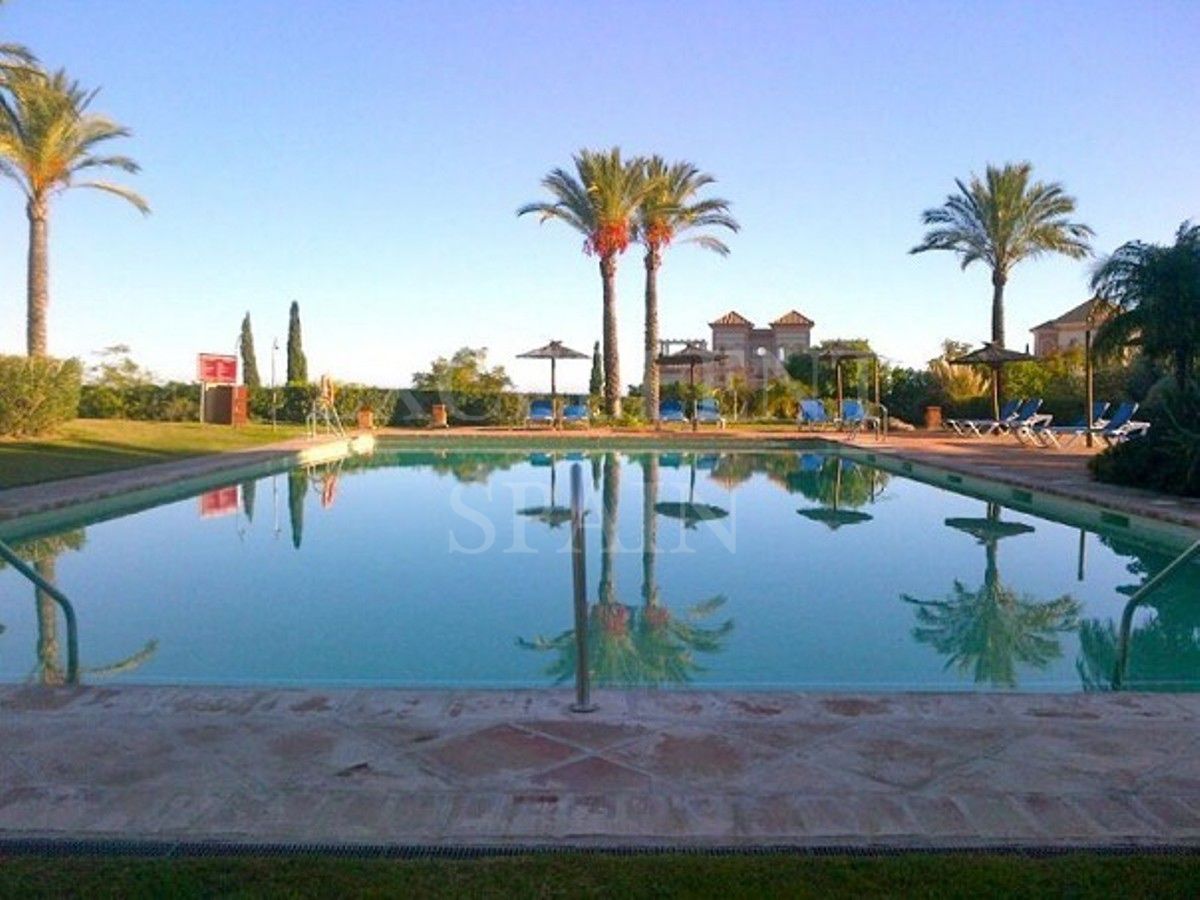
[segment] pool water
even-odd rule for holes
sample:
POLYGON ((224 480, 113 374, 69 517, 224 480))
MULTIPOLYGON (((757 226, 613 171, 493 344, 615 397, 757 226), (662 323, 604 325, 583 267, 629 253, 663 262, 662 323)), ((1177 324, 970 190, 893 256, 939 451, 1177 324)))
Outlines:
POLYGON ((577 662, 569 514, 571 469, 580 468, 584 490, 588 606, 583 643, 594 685, 807 690, 1108 690, 1114 688, 1191 691, 1200 686, 1200 574, 1189 566, 1135 612, 1124 640, 1119 626, 1128 595, 1175 555, 1122 537, 1072 527, 900 477, 824 452, 405 452, 260 477, 132 514, 18 542, 17 549, 71 599, 77 621, 77 663, 72 669, 66 623, 57 605, 9 568, 0 569, 0 680, 41 682, 448 687, 546 686, 571 683, 577 662), (1121 646, 1128 647, 1127 664, 1117 673, 1121 646))

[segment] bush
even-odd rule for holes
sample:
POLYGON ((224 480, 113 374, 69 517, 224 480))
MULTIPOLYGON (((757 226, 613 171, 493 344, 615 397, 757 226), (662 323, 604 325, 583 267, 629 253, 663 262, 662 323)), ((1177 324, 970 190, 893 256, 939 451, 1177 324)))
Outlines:
POLYGON ((86 418, 122 418, 153 421, 194 421, 199 419, 199 385, 177 382, 162 384, 133 384, 121 387, 108 384, 91 384, 83 386, 79 406, 79 415, 86 418))
POLYGON ((1137 417, 1152 423, 1147 435, 1131 439, 1108 449, 1090 460, 1089 465, 1096 478, 1104 482, 1145 488, 1185 496, 1200 496, 1200 395, 1194 383, 1181 390, 1170 380, 1153 388, 1137 417))
POLYGON ((41 434, 75 418, 79 406, 82 375, 82 366, 77 359, 62 360, 16 356, 0 356, 0 436, 24 436, 41 434))
POLYGON ((935 379, 929 371, 906 368, 896 368, 887 373, 887 388, 883 394, 882 401, 890 416, 912 424, 920 423, 923 419, 924 407, 931 405, 940 405, 935 379))

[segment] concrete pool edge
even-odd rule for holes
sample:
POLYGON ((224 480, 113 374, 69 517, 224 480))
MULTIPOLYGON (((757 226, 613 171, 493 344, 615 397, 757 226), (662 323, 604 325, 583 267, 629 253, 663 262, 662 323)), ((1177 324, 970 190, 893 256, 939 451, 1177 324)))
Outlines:
POLYGON ((855 850, 1200 847, 1200 697, 1196 695, 850 694, 600 691, 596 714, 568 713, 565 691, 348 691, 103 687, 52 688, 0 687, 5 739, 0 757, 0 841, 204 843, 237 846, 318 844, 329 847, 758 848, 855 850))

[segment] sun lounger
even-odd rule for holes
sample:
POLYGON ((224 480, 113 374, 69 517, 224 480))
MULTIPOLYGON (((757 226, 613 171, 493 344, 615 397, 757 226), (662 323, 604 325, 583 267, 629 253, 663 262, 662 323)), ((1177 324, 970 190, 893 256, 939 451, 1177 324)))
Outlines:
POLYGON ((822 401, 815 399, 802 399, 800 403, 798 418, 798 427, 827 427, 833 424, 827 415, 822 401))
POLYGON ((659 415, 660 421, 664 423, 686 423, 687 419, 684 412, 683 404, 677 400, 666 400, 661 402, 660 406, 659 415))
MULTIPOLYGON (((1088 424, 1085 418, 1081 417, 1073 423, 1063 426, 1054 426, 1047 423, 1033 429, 1032 436, 1045 447, 1061 447, 1068 446, 1087 432, 1088 424)), ((1092 428, 1102 428, 1106 425, 1108 420, 1106 416, 1110 406, 1107 401, 1094 401, 1092 411, 1092 428)))
POLYGON ((1121 404, 1111 418, 1102 426, 1093 428, 1092 433, 1100 437, 1107 445, 1111 446, 1137 436, 1144 435, 1150 428, 1150 422, 1132 420, 1139 407, 1139 403, 1127 401, 1121 404))
POLYGON ((1035 429, 1049 426, 1052 421, 1052 415, 1040 413, 1040 408, 1043 402, 1042 398, 1032 398, 1024 402, 1016 415, 1011 419, 1000 426, 997 433, 1006 434, 1011 434, 1021 443, 1038 444, 1034 435, 1035 429))
POLYGON ((553 407, 550 401, 542 401, 541 400, 531 402, 529 412, 526 418, 526 425, 531 426, 534 424, 546 424, 553 425, 554 421, 553 407))
POLYGON ((720 428, 724 428, 726 423, 724 418, 720 413, 716 400, 710 398, 706 399, 702 399, 697 402, 695 414, 697 424, 715 424, 720 428))
POLYGON ((590 414, 586 404, 578 403, 567 405, 564 409, 562 415, 562 424, 569 425, 573 424, 587 426, 590 424, 590 414))
POLYGON ((868 415, 862 402, 857 399, 845 399, 842 404, 840 423, 851 435, 855 435, 864 427, 872 428, 876 430, 880 429, 880 417, 868 415))
POLYGON ((951 419, 945 420, 944 424, 948 426, 960 436, 967 437, 982 437, 998 430, 1017 415, 1022 405, 1023 400, 1019 398, 1007 401, 1001 408, 999 417, 995 419, 951 419))

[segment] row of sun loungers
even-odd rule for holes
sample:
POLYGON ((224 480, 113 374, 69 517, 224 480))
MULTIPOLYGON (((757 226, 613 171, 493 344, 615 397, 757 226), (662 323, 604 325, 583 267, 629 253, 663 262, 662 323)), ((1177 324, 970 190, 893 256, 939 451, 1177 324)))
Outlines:
MULTIPOLYGON (((714 424, 721 428, 725 427, 725 420, 721 415, 715 399, 702 399, 697 402, 695 411, 696 421, 700 424, 714 424)), ((553 425, 555 420, 551 401, 531 401, 529 413, 526 419, 526 426, 540 425, 553 425)), ((564 425, 579 425, 588 426, 590 422, 590 415, 586 404, 578 403, 564 406, 559 421, 564 425)), ((691 419, 686 416, 683 404, 675 400, 667 400, 660 403, 660 420, 664 423, 690 423, 691 419)))
MULTIPOLYGON (((530 405, 529 413, 526 419, 526 425, 531 426, 537 424, 553 425, 555 421, 553 406, 550 401, 533 401, 530 405)), ((577 424, 585 426, 590 425, 590 415, 586 404, 567 404, 563 409, 560 418, 561 423, 565 425, 577 424)))
POLYGON ((997 419, 947 419, 945 425, 962 437, 981 438, 993 435, 1013 435, 1019 442, 1032 446, 1057 448, 1067 446, 1089 433, 1110 445, 1144 434, 1150 427, 1150 423, 1133 420, 1140 404, 1130 401, 1122 402, 1113 414, 1106 417, 1111 404, 1101 401, 1093 404, 1091 428, 1083 418, 1069 425, 1057 426, 1052 424, 1053 416, 1039 412, 1043 401, 1039 397, 1025 400, 1012 400, 1004 405, 997 419))
POLYGON ((880 417, 868 414, 862 402, 856 399, 847 399, 842 401, 840 415, 835 417, 829 416, 822 401, 817 399, 805 399, 800 401, 798 417, 798 427, 843 429, 855 434, 864 428, 877 430, 882 426, 880 417))

